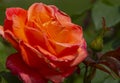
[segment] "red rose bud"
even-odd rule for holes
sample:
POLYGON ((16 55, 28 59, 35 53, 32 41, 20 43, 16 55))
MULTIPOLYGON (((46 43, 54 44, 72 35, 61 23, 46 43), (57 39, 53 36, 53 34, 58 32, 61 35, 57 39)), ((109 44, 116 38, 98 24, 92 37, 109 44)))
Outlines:
POLYGON ((18 53, 13 54, 8 57, 6 64, 7 68, 11 70, 12 72, 13 73, 17 75, 22 79, 24 83, 47 83, 48 79, 55 83, 59 83, 63 81, 65 77, 66 77, 72 74, 75 70, 78 64, 80 64, 86 57, 87 56, 86 43, 84 39, 83 34, 82 27, 72 23, 70 18, 68 15, 61 11, 56 7, 52 5, 46 5, 42 3, 35 3, 27 10, 20 8, 7 8, 6 13, 6 17, 3 30, 1 26, 0 30, 0 34, 3 35, 4 33, 4 38, 7 40, 17 49, 18 53))

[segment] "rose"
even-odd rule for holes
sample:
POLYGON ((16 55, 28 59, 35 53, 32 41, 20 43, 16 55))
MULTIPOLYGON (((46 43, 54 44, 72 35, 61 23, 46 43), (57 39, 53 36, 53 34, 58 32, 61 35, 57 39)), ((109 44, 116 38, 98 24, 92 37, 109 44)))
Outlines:
POLYGON ((42 3, 35 3, 27 10, 25 10, 21 8, 8 8, 6 11, 6 17, 3 28, 1 26, 0 30, 0 34, 7 40, 16 48, 18 52, 9 56, 6 63, 7 68, 11 70, 14 74, 19 76, 23 81, 25 83, 45 83, 49 80, 50 80, 56 83, 63 81, 63 79, 73 73, 79 63, 83 61, 86 57, 87 56, 86 47, 86 43, 83 37, 82 29, 81 27, 77 25, 72 23, 70 17, 58 9, 54 6, 50 5, 46 5, 42 3))
POLYGON ((60 82, 66 77, 70 75, 75 70, 77 65, 84 60, 87 54, 86 51, 86 43, 83 37, 82 28, 79 26, 72 23, 71 24, 71 20, 68 15, 67 15, 59 10, 54 6, 49 5, 48 7, 47 5, 40 3, 34 3, 27 11, 21 8, 8 8, 6 11, 6 17, 4 25, 4 28, 0 28, 0 34, 12 44, 18 51, 18 53, 13 54, 8 57, 6 64, 7 68, 11 70, 14 74, 18 75, 24 82, 25 83, 45 83, 49 80, 50 80, 56 83, 60 82))

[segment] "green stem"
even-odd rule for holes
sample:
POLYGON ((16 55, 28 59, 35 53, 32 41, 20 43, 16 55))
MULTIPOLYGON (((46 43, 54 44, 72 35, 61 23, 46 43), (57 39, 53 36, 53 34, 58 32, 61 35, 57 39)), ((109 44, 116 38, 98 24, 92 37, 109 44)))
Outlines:
POLYGON ((88 83, 87 79, 88 77, 87 73, 88 75, 88 66, 86 64, 85 70, 83 83, 88 83))
POLYGON ((86 66, 84 77, 84 82, 82 83, 91 83, 91 82, 94 77, 96 72, 96 68, 94 67, 90 67, 90 71, 88 68, 88 66, 86 66), (88 72, 88 70, 89 70, 89 71, 88 72))

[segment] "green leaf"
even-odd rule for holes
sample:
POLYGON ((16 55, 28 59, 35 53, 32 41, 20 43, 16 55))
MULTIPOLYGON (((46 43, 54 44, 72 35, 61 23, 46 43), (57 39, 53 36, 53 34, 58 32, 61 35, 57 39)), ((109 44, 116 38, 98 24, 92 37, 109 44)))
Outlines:
POLYGON ((97 2, 94 6, 92 10, 92 17, 96 28, 98 31, 101 27, 102 29, 102 17, 104 17, 106 22, 107 27, 109 27, 113 26, 118 23, 120 22, 120 14, 119 7, 118 6, 114 6, 108 5, 104 3, 100 2, 97 2))
POLYGON ((116 6, 120 6, 120 0, 102 0, 103 2, 107 2, 108 3, 116 6))
POLYGON ((6 70, 6 69, 5 65, 7 56, 8 56, 13 53, 15 53, 15 49, 14 49, 6 42, 2 40, 1 39, 0 37, 0 72, 6 70))
POLYGON ((95 78, 92 80, 92 83, 119 83, 119 80, 116 80, 114 79, 106 73, 102 71, 98 70, 97 70, 95 78))
POLYGON ((0 79, 0 83, 7 83, 5 79, 2 77, 0 79))
POLYGON ((0 72, 1 81, 3 81, 0 83, 23 83, 18 79, 19 78, 13 75, 9 72, 1 71, 3 72, 0 72))
POLYGON ((104 83, 119 83, 119 80, 116 80, 109 76, 107 79, 105 79, 104 83))
POLYGON ((104 71, 97 70, 95 77, 92 81, 92 83, 104 83, 105 80, 108 76, 109 75, 103 72, 104 71))
POLYGON ((120 38, 118 38, 112 43, 112 47, 115 48, 116 48, 120 46, 120 38))

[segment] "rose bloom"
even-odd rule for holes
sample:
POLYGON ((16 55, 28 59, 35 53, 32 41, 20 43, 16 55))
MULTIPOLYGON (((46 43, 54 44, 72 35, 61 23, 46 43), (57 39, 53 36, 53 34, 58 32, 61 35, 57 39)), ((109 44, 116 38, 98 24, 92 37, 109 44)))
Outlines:
POLYGON ((77 65, 83 61, 86 58, 87 54, 86 47, 86 43, 83 37, 82 27, 72 23, 70 18, 68 15, 61 11, 56 7, 52 5, 46 5, 42 3, 35 3, 27 10, 18 7, 14 8, 7 8, 6 13, 6 17, 3 28, 0 25, 0 34, 8 41, 13 45, 13 47, 17 49, 17 53, 10 55, 7 59, 6 65, 9 70, 14 74, 19 76, 21 80, 25 83, 47 83, 49 80, 55 83, 58 83, 63 82, 64 78, 70 75, 74 72, 77 67, 77 65))

